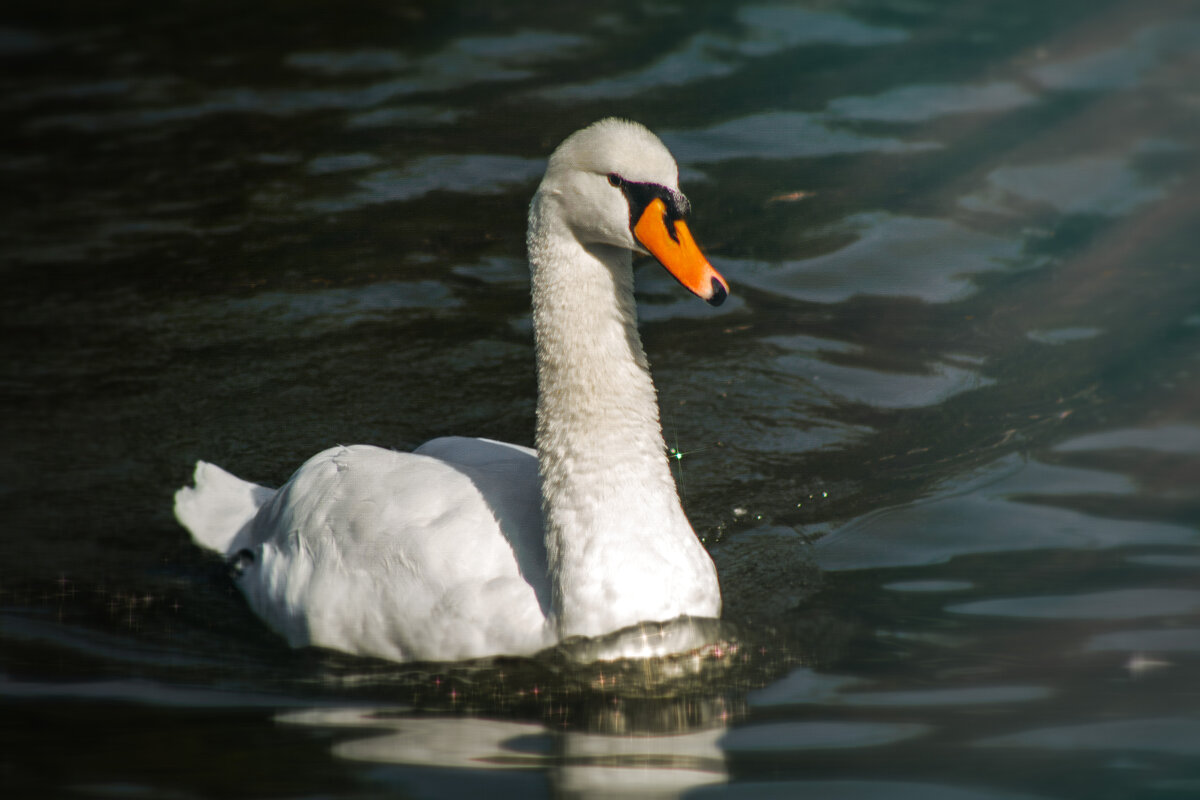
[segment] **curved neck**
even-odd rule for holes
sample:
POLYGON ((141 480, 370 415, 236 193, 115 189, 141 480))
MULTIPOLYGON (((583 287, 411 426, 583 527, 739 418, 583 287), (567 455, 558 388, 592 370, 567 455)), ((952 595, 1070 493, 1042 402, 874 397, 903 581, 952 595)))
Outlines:
POLYGON ((655 390, 637 327, 630 251, 610 246, 583 247, 569 232, 562 234, 542 225, 541 236, 531 237, 532 309, 538 370, 538 449, 546 448, 542 464, 556 460, 556 453, 581 459, 594 452, 610 464, 616 455, 655 455, 669 478, 655 390), (617 451, 596 452, 606 442, 623 444, 617 451))
POLYGON ((557 216, 555 204, 538 194, 531 209, 528 245, 532 277, 532 304, 538 371, 537 447, 541 479, 547 553, 553 586, 553 607, 560 635, 597 635, 627 625, 667 612, 660 609, 625 609, 612 598, 645 596, 645 570, 659 568, 664 548, 680 547, 679 538, 697 542, 681 508, 665 451, 655 391, 636 324, 630 251, 608 246, 583 246, 557 216), (642 558, 648 567, 630 569, 620 562, 642 558))

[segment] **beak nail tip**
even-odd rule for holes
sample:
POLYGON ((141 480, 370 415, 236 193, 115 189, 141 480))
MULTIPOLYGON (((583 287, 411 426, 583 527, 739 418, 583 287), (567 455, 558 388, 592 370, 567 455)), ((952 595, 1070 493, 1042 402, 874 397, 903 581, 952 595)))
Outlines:
POLYGON ((711 278, 712 295, 705 301, 714 307, 721 305, 726 299, 728 295, 728 291, 722 283, 715 278, 711 278))

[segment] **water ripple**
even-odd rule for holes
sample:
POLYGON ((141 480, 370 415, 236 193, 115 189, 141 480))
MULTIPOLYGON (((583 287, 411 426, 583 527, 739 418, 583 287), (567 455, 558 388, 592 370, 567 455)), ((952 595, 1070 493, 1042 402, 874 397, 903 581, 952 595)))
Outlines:
POLYGON ((322 213, 344 212, 375 204, 413 200, 435 191, 444 191, 477 194, 501 194, 513 187, 536 181, 545 168, 545 160, 498 155, 434 155, 417 159, 398 169, 387 169, 371 173, 355 182, 356 191, 340 197, 309 199, 297 204, 300 209, 322 213))
POLYGON ((721 749, 731 753, 794 752, 801 751, 870 747, 892 744, 930 734, 933 729, 930 725, 917 723, 853 722, 818 721, 814 722, 785 722, 753 724, 730 729, 720 740, 721 749))
POLYGON ((701 789, 691 796, 702 799, 723 797, 744 798, 751 800, 789 800, 793 798, 821 798, 825 800, 877 800, 882 797, 891 800, 1040 800, 1039 796, 1012 793, 1001 790, 972 788, 939 784, 893 781, 847 780, 809 780, 768 782, 756 781, 741 782, 724 786, 701 789))
POLYGON ((1165 196, 1165 187, 1151 185, 1131 166, 1127 158, 1099 156, 1089 156, 1055 162, 998 167, 988 174, 986 187, 959 200, 961 207, 974 211, 1010 214, 1027 204, 1045 205, 1062 214, 1099 214, 1109 216, 1120 216, 1165 196))
POLYGON ((932 304, 959 301, 976 291, 970 276, 1010 268, 1017 264, 1031 266, 1030 260, 1021 261, 1023 242, 972 230, 950 220, 896 216, 882 212, 865 212, 848 217, 839 227, 857 234, 856 240, 836 251, 811 258, 778 262, 723 260, 722 265, 733 279, 760 289, 796 299, 822 303, 838 303, 859 295, 919 298, 932 304))
POLYGON ((1169 25, 1151 25, 1138 30, 1127 42, 1107 49, 1097 50, 1039 65, 1030 70, 1031 77, 1050 89, 1079 91, 1094 90, 1129 89, 1145 85, 1153 79, 1154 73, 1174 60, 1192 55, 1200 38, 1200 24, 1184 21, 1169 25))
POLYGON ((853 96, 835 99, 827 107, 828 112, 836 116, 854 120, 909 123, 923 122, 949 115, 975 113, 995 113, 1015 109, 1035 102, 1037 97, 1012 81, 997 81, 980 85, 956 84, 922 84, 899 87, 875 96, 853 96))
POLYGON ((1200 629, 1192 628, 1177 629, 1120 631, 1093 636, 1084 647, 1084 651, 1093 652, 1117 651, 1162 653, 1167 652, 1200 652, 1200 629))
POLYGON ((1124 620, 1200 613, 1200 591, 1177 589, 1147 588, 1132 588, 1083 594, 1004 598, 969 602, 948 607, 948 612, 967 615, 1050 620, 1124 620))
POLYGON ((1095 721, 1088 724, 1043 728, 984 739, 975 744, 980 747, 1012 747, 1063 750, 1101 750, 1150 752, 1192 757, 1200 756, 1200 720, 1188 718, 1154 718, 1138 720, 1110 721, 1095 721))
POLYGON ((1143 428, 1125 428, 1088 434, 1063 442, 1055 447, 1056 452, 1086 452, 1129 449, 1151 451, 1161 453, 1188 455, 1200 455, 1200 426, 1182 423, 1143 428))
MULTIPOLYGON (((1113 473, 1049 466, 1008 457, 990 466, 968 486, 948 486, 935 499, 879 512, 858 519, 821 539, 816 545, 817 561, 824 570, 840 570, 939 564, 961 555, 1056 548, 1086 550, 1153 544, 1194 545, 1199 535, 1191 527, 1158 522, 1101 517, 1048 503, 1048 499, 1079 494, 1134 495, 1135 487, 1127 478, 1113 473)), ((984 613, 983 609, 1018 612, 1028 603, 1028 614, 1035 615, 1039 607, 1033 599, 985 602, 990 605, 970 606, 976 611, 962 611, 965 605, 952 609, 965 613, 984 613)), ((1187 602, 1188 596, 1168 595, 1162 599, 1187 602)))
POLYGON ((681 164, 715 163, 742 158, 774 160, 814 157, 865 152, 898 153, 918 152, 938 148, 939 144, 931 142, 906 142, 899 139, 873 136, 833 127, 826 115, 803 112, 768 111, 718 123, 707 128, 689 130, 663 131, 659 134, 681 164))
POLYGON ((908 36, 904 30, 872 25, 835 12, 816 11, 786 6, 769 5, 740 8, 734 17, 740 30, 737 36, 704 32, 691 36, 679 47, 640 69, 581 83, 556 86, 538 92, 541 97, 558 101, 571 101, 625 98, 650 90, 688 84, 705 79, 724 77, 734 72, 749 59, 761 58, 798 47, 822 44, 861 47, 893 43, 905 40, 908 36))

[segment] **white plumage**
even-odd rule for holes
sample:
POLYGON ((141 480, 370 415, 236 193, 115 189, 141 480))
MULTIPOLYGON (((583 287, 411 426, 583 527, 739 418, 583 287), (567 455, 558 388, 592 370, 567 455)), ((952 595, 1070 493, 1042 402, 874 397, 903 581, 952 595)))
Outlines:
POLYGON ((455 437, 432 440, 410 454, 365 445, 331 448, 311 458, 277 492, 246 482, 202 461, 196 467, 195 486, 176 493, 175 514, 200 545, 238 560, 238 584, 255 612, 294 646, 316 645, 396 660, 456 660, 499 654, 531 654, 572 636, 601 636, 640 622, 719 616, 721 602, 714 566, 683 514, 666 456, 655 393, 636 326, 630 253, 649 250, 689 288, 714 304, 724 298, 725 283, 700 255, 679 217, 687 204, 678 193, 676 164, 658 138, 636 123, 607 119, 573 134, 555 151, 531 205, 528 238, 538 373, 537 450, 487 440, 455 437))

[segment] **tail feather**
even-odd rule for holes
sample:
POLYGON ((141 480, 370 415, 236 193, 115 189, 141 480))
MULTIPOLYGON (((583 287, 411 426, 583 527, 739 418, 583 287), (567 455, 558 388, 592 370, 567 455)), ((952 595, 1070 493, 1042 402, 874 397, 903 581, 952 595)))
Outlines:
POLYGON ((194 487, 183 487, 176 492, 174 510, 176 518, 191 534, 194 541, 202 547, 230 556, 240 548, 259 509, 275 495, 276 491, 243 480, 210 463, 198 460, 194 474, 194 487))

